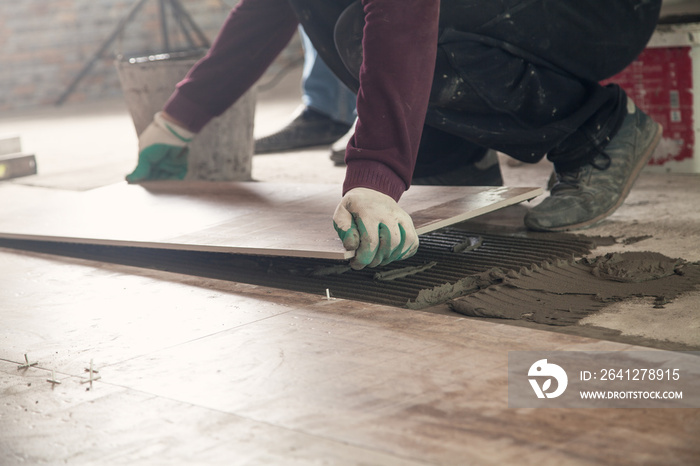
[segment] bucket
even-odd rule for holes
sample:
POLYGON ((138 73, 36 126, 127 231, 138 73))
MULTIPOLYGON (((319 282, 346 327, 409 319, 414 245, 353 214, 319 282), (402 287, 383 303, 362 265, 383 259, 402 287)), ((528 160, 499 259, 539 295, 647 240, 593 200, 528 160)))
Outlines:
MULTIPOLYGON (((247 181, 251 180, 252 159, 254 148, 253 130, 256 99, 254 89, 252 89, 220 116, 213 119, 195 136, 189 145, 188 168, 186 179, 193 180, 220 181, 247 181)), ((177 83, 182 80, 191 67, 204 55, 204 51, 197 52, 167 53, 143 57, 120 59, 115 62, 127 106, 132 118, 136 131, 140 135, 151 122, 155 113, 161 110, 174 90, 177 83)))

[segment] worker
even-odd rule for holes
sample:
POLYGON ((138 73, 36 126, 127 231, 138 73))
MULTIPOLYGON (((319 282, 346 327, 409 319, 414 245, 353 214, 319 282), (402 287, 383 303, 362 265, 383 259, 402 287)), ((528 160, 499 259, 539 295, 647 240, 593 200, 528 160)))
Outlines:
MULTIPOLYGON (((345 165, 344 158, 346 148, 354 129, 356 95, 326 66, 301 26, 300 31, 304 52, 304 64, 302 76, 302 104, 289 124, 280 130, 255 141, 255 153, 260 154, 305 148, 333 143, 330 158, 337 166, 345 165)), ((435 130, 426 128, 423 133, 416 166, 413 173, 412 185, 501 186, 503 181, 496 152, 478 148, 476 157, 468 157, 469 150, 473 145, 459 137, 435 130), (438 157, 438 152, 444 156, 438 157)))
POLYGON ((280 130, 255 140, 255 153, 260 154, 285 151, 323 145, 330 145, 350 131, 355 119, 355 94, 336 77, 319 56, 303 29, 299 27, 304 53, 304 64, 302 74, 302 104, 290 122, 280 130))
POLYGON ((658 20, 661 0, 513 0, 496 2, 485 0, 242 0, 233 10, 208 54, 194 66, 140 139, 139 165, 128 178, 132 182, 166 176, 184 162, 177 160, 188 140, 213 117, 223 112, 256 81, 294 34, 299 20, 324 61, 357 95, 358 123, 346 151, 346 172, 341 200, 332 219, 345 248, 355 252, 352 268, 373 267, 411 256, 418 248, 418 238, 410 216, 396 203, 411 184, 413 172, 421 158, 437 170, 447 165, 459 172, 459 154, 473 160, 497 149, 519 160, 534 163, 546 156, 553 162, 558 181, 544 201, 526 213, 525 226, 538 231, 562 231, 590 226, 612 214, 622 203, 661 137, 661 127, 635 106, 618 85, 599 86, 598 82, 623 70, 645 48, 658 20), (459 138, 459 153, 445 149, 432 154, 420 149, 423 134, 439 141, 442 134, 459 138))

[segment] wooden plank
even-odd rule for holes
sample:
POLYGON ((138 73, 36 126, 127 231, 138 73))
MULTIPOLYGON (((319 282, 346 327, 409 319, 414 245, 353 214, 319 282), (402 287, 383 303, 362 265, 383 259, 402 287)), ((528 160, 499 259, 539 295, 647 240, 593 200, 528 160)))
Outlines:
MULTIPOLYGON (((353 254, 344 250, 332 226, 332 214, 340 198, 338 185, 284 184, 244 182, 165 182, 149 183, 138 186, 123 183, 78 194, 72 201, 48 199, 18 215, 0 215, 0 237, 63 242, 252 254, 341 259, 349 258, 353 254)), ((411 187, 399 203, 413 217, 417 231, 421 234, 532 198, 542 193, 540 188, 433 187, 428 186, 411 187)))

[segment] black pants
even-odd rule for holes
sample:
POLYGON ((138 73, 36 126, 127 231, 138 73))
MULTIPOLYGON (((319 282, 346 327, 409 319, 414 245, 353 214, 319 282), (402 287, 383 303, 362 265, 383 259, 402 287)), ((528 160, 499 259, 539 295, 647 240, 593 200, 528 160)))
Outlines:
MULTIPOLYGON (((421 145, 417 169, 434 173, 457 167, 484 153, 484 148, 496 149, 525 162, 536 162, 546 155, 561 170, 584 164, 615 135, 624 117, 626 102, 624 91, 617 85, 602 86, 597 83, 619 72, 632 62, 644 48, 654 30, 662 0, 442 0, 438 56, 426 124, 431 127, 421 145)), ((360 2, 351 0, 289 0, 322 59, 352 89, 358 89, 357 73, 362 54, 361 37, 363 14, 360 2)))

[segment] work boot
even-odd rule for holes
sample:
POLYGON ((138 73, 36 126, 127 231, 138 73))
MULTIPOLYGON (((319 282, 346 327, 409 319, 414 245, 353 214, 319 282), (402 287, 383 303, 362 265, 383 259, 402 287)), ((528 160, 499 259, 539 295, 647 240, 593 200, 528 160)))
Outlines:
POLYGON ((493 150, 488 150, 481 159, 450 171, 433 175, 413 178, 411 184, 416 185, 451 186, 503 186, 503 181, 497 152, 493 150))
POLYGON ((351 125, 335 121, 324 114, 308 107, 304 107, 302 111, 285 127, 276 133, 255 140, 255 153, 259 154, 285 151, 323 145, 330 145, 342 136, 350 129, 351 125))
POLYGON ((524 221, 528 228, 538 231, 564 231, 588 227, 611 215, 624 201, 641 171, 648 162, 661 137, 662 131, 661 126, 640 110, 628 99, 627 114, 618 132, 607 145, 588 163, 578 168, 569 170, 556 170, 556 184, 551 188, 550 196, 526 214, 524 221))

